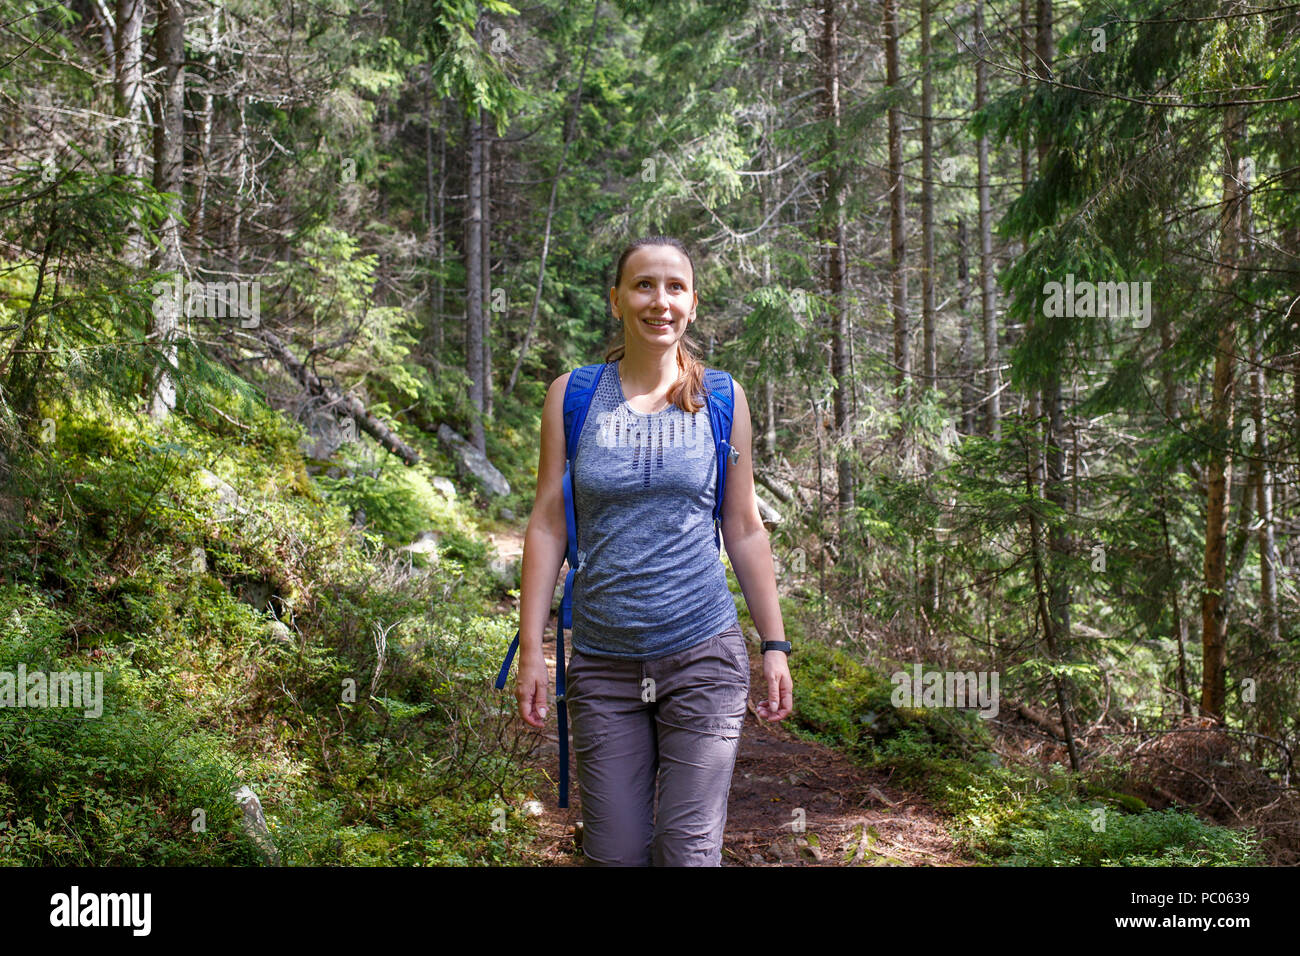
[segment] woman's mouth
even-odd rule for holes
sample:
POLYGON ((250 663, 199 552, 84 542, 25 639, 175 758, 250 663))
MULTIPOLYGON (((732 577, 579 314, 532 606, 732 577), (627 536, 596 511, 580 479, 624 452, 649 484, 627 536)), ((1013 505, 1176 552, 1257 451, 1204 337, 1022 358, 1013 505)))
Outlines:
POLYGON ((659 328, 667 327, 671 325, 671 320, 665 319, 643 319, 644 322, 652 327, 659 328))

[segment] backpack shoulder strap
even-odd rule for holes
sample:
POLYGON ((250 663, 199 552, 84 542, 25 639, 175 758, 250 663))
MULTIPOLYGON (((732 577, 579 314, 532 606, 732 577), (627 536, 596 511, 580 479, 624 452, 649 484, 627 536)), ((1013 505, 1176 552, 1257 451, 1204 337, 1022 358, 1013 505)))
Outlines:
POLYGON ((566 459, 571 461, 576 454, 578 437, 581 433, 588 410, 606 363, 598 363, 577 368, 572 371, 567 382, 563 404, 564 416, 566 459))
POLYGON ((730 443, 734 414, 734 383, 730 374, 722 369, 706 369, 704 373, 704 384, 706 389, 710 423, 714 436, 717 461, 717 481, 714 512, 715 542, 721 551, 719 528, 721 524, 725 494, 727 465, 738 460, 739 454, 730 443))

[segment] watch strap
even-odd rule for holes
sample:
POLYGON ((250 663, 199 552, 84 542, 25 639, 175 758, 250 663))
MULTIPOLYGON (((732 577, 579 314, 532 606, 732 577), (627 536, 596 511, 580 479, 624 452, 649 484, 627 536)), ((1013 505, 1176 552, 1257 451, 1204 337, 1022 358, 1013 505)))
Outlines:
POLYGON ((782 651, 789 655, 792 649, 790 642, 786 641, 763 641, 761 645, 761 653, 765 653, 770 650, 782 651))

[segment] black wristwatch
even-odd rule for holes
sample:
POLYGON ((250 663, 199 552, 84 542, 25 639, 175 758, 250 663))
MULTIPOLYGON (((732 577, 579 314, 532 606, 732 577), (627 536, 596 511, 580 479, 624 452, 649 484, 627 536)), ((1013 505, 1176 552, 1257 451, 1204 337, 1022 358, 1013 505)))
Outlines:
POLYGON ((770 650, 781 651, 785 652, 788 656, 792 651, 791 643, 787 641, 763 641, 761 644, 761 653, 765 653, 770 650))

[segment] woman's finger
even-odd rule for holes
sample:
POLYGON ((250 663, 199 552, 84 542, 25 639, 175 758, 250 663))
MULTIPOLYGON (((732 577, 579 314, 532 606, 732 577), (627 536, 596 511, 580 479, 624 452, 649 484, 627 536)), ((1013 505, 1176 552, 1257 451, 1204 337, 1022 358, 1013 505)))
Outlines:
POLYGON ((545 685, 534 680, 530 686, 521 686, 517 692, 517 698, 519 702, 519 712, 522 719, 531 726, 542 728, 547 713, 545 685))

